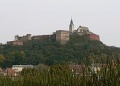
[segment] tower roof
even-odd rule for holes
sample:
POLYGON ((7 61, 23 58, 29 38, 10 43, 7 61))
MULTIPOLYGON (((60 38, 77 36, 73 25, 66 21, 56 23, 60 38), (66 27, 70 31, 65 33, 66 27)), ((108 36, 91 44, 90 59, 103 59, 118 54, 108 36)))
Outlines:
POLYGON ((70 25, 73 25, 73 21, 71 17, 70 25))

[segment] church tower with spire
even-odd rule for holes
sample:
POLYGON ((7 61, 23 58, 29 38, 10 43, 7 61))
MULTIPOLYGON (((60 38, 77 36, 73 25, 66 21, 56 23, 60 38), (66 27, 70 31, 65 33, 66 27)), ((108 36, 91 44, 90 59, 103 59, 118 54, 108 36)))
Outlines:
POLYGON ((72 18, 71 19, 69 27, 69 32, 73 33, 74 29, 74 26, 72 18))

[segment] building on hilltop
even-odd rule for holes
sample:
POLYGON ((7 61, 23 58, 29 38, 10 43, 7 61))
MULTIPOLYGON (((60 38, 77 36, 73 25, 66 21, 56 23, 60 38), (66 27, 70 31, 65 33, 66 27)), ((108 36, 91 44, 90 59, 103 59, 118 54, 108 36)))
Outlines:
POLYGON ((7 44, 10 45, 15 45, 13 46, 17 45, 22 46, 23 45, 23 41, 8 41, 7 44))
POLYGON ((56 41, 60 42, 62 44, 66 44, 69 40, 69 31, 61 30, 57 30, 56 33, 56 41))
POLYGON ((34 36, 33 35, 32 40, 42 40, 40 41, 46 40, 50 40, 51 39, 51 35, 36 35, 38 36, 34 36))
POLYGON ((77 30, 74 30, 74 27, 73 20, 71 20, 69 28, 69 32, 73 34, 77 34, 81 36, 84 35, 86 35, 87 36, 89 40, 95 40, 100 41, 100 39, 99 35, 95 34, 94 33, 90 31, 88 27, 80 26, 79 26, 77 30))
POLYGON ((95 34, 94 33, 90 31, 88 27, 80 26, 75 30, 74 29, 74 24, 72 18, 71 19, 69 27, 69 31, 63 30, 57 30, 53 35, 55 34, 56 36, 56 41, 60 42, 62 44, 66 44, 70 39, 68 38, 74 34, 79 34, 77 35, 81 36, 85 35, 89 40, 93 40, 100 41, 100 39, 99 35, 95 34))
POLYGON ((89 40, 93 40, 100 41, 100 39, 99 35, 95 34, 89 34, 87 35, 89 40))
POLYGON ((28 35, 24 36, 21 37, 17 35, 15 37, 15 41, 23 41, 23 42, 31 40, 31 34, 26 34, 28 35))
POLYGON ((71 19, 69 27, 69 32, 72 33, 74 32, 74 26, 72 18, 71 19))
POLYGON ((74 33, 80 35, 82 35, 93 34, 93 33, 89 31, 88 27, 80 26, 79 26, 77 30, 74 30, 74 33))
POLYGON ((18 35, 15 36, 15 40, 13 41, 8 41, 7 44, 11 45, 15 45, 13 46, 18 45, 19 45, 19 46, 24 44, 24 42, 32 40, 31 39, 31 34, 27 34, 26 36, 22 36, 22 37, 18 35))
POLYGON ((96 34, 90 31, 88 27, 80 26, 75 30, 74 28, 74 24, 72 18, 71 19, 69 27, 69 31, 63 30, 58 30, 51 35, 43 35, 31 36, 31 34, 27 34, 26 36, 21 36, 23 37, 16 35, 15 37, 15 41, 6 42, 8 43, 6 44, 19 45, 23 45, 23 43, 31 40, 39 40, 43 41, 48 40, 54 40, 58 42, 63 45, 65 44, 70 40, 70 36, 75 35, 73 34, 78 34, 79 36, 83 36, 83 35, 87 37, 89 40, 93 40, 100 41, 100 39, 99 35, 96 34))

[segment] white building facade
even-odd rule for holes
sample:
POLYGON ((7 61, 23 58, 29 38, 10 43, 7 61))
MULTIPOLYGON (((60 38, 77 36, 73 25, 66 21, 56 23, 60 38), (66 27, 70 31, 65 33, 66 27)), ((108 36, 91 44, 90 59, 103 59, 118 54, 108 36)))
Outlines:
POLYGON ((14 68, 15 72, 21 72, 23 69, 28 68, 33 68, 33 65, 13 65, 12 68, 13 70, 14 68))

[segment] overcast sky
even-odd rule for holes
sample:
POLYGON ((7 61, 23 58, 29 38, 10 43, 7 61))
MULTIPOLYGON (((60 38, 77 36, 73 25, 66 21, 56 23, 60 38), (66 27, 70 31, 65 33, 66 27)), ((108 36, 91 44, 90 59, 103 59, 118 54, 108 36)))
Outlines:
POLYGON ((3 43, 7 43, 5 42, 14 40, 14 36, 17 35, 23 36, 24 35, 29 34, 36 35, 40 35, 51 34, 57 30, 61 30, 60 29, 64 30, 68 30, 71 17, 72 17, 76 30, 80 25, 88 27, 90 31, 100 35, 100 38, 103 43, 107 45, 120 47, 120 41, 119 37, 120 29, 120 0, 0 0, 0 42, 3 43))

